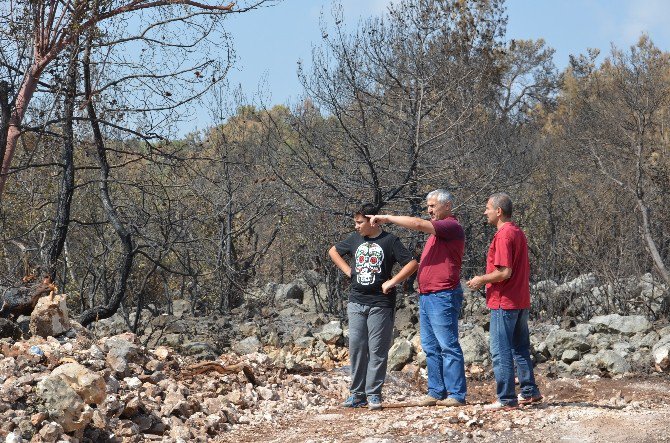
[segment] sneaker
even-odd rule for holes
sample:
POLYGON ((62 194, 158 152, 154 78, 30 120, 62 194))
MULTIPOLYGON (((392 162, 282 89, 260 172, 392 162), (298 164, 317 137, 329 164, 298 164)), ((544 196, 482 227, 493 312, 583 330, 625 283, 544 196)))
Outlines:
POLYGON ((368 402, 366 398, 353 394, 352 394, 342 403, 342 407, 349 408, 353 408, 364 407, 368 405, 368 402))
POLYGON ((424 395, 426 396, 422 397, 416 402, 417 406, 435 406, 439 400, 429 395, 424 395))
POLYGON ((501 410, 505 411, 517 409, 519 405, 515 404, 504 404, 499 401, 490 404, 484 405, 483 409, 486 411, 497 411, 501 410))
POLYGON ((519 405, 527 405, 529 404, 541 402, 543 399, 543 395, 539 394, 535 396, 528 397, 524 397, 522 394, 518 394, 518 401, 519 405))
POLYGON ((382 409, 382 402, 381 395, 376 394, 372 394, 367 396, 367 400, 368 408, 371 410, 378 410, 382 409))
POLYGON ((440 400, 436 402, 436 405, 439 406, 456 407, 463 406, 467 405, 465 401, 462 402, 455 398, 445 398, 447 399, 440 400))

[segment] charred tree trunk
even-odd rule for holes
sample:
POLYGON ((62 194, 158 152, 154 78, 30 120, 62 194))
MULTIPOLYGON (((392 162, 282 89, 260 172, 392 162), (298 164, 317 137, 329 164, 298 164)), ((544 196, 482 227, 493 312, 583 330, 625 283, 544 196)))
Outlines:
POLYGON ((0 81, 0 159, 4 158, 8 134, 11 115, 11 106, 9 102, 9 83, 3 80, 4 81, 0 81))
POLYGON ((73 151, 74 153, 74 142, 73 119, 75 106, 78 48, 74 48, 68 68, 64 107, 63 142, 61 155, 63 172, 59 188, 58 201, 53 234, 47 257, 47 271, 55 280, 56 276, 56 263, 63 250, 69 226, 71 205, 74 192, 75 174, 73 151))
POLYGON ((91 122, 96 150, 96 155, 100 168, 100 177, 99 188, 100 198, 105 212, 109 221, 112 225, 121 242, 122 250, 121 264, 118 270, 119 275, 112 296, 106 304, 93 307, 82 313, 80 317, 80 322, 84 327, 94 321, 112 316, 118 309, 125 296, 128 280, 132 267, 135 252, 131 235, 124 225, 112 201, 108 185, 110 168, 107 158, 105 145, 93 102, 90 71, 90 54, 92 43, 89 37, 83 63, 84 82, 88 115, 91 122))

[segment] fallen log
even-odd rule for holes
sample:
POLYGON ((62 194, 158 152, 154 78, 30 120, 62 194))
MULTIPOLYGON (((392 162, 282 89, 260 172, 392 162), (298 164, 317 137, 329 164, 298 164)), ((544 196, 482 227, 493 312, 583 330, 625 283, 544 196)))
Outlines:
POLYGON ((220 363, 212 361, 208 361, 192 365, 183 370, 188 373, 186 374, 191 376, 201 374, 213 371, 223 374, 237 373, 242 371, 247 379, 252 385, 257 386, 258 384, 252 371, 251 367, 243 363, 225 366, 220 363))

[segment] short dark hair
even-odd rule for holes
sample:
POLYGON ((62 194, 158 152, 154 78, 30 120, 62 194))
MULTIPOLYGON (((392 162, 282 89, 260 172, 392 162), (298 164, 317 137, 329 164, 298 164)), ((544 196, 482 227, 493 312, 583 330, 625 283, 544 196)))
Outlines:
POLYGON ((371 203, 364 203, 355 210, 353 214, 354 218, 357 215, 377 215, 379 211, 378 207, 375 205, 371 203))
POLYGON ((505 193, 501 192, 490 195, 490 199, 494 209, 500 208, 504 216, 510 218, 512 217, 513 209, 513 204, 511 199, 509 195, 505 193))

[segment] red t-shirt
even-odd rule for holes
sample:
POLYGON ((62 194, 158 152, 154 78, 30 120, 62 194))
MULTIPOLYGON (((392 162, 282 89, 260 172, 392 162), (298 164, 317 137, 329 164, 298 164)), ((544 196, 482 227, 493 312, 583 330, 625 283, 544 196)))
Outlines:
POLYGON ((486 273, 493 272, 499 266, 511 268, 512 274, 509 279, 495 283, 487 284, 487 306, 491 309, 525 309, 530 308, 530 293, 529 286, 530 268, 528 256, 527 240, 522 230, 512 222, 507 222, 496 232, 489 249, 487 259, 486 273))
POLYGON ((444 219, 431 221, 437 234, 430 235, 422 252, 418 273, 419 292, 424 294, 438 291, 454 289, 460 285, 460 272, 465 243, 465 235, 462 227, 455 217, 451 216, 444 219))

